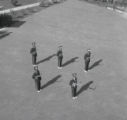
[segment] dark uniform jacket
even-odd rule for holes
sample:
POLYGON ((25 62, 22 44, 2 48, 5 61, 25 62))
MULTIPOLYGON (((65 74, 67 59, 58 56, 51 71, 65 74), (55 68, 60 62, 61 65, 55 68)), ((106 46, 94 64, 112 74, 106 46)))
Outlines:
POLYGON ((60 58, 64 57, 63 56, 62 50, 60 50, 57 52, 57 56, 60 58))
POLYGON ((33 73, 32 78, 36 80, 41 80, 41 78, 39 70, 37 70, 37 71, 33 73))
POLYGON ((32 47, 34 48, 31 48, 30 52, 33 56, 37 56, 37 54, 36 47, 32 47))
POLYGON ((75 78, 70 81, 70 86, 73 87, 77 87, 77 78, 75 78))
POLYGON ((91 54, 91 52, 87 52, 84 56, 84 60, 90 60, 91 54))

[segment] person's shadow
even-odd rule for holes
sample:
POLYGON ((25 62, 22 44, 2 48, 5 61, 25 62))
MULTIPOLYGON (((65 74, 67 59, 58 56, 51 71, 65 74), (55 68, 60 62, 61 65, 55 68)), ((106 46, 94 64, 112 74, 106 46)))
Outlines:
POLYGON ((72 58, 64 63, 62 66, 64 67, 76 61, 76 59, 80 58, 79 57, 75 57, 73 58, 72 58))
POLYGON ((61 76, 62 75, 58 75, 46 83, 42 86, 41 85, 41 89, 43 89, 55 83, 56 81, 57 83, 57 81, 61 76))
POLYGON ((43 59, 43 60, 38 61, 37 64, 44 63, 42 62, 48 61, 53 57, 57 55, 55 54, 53 54, 49 56, 48 57, 43 59))
POLYGON ((83 85, 79 90, 78 92, 77 90, 77 96, 83 92, 84 91, 88 89, 96 90, 95 89, 97 88, 91 88, 90 86, 93 82, 94 81, 89 81, 89 82, 83 85))
POLYGON ((95 67, 100 65, 100 63, 104 60, 101 59, 97 61, 92 64, 89 68, 89 70, 93 69, 95 67))

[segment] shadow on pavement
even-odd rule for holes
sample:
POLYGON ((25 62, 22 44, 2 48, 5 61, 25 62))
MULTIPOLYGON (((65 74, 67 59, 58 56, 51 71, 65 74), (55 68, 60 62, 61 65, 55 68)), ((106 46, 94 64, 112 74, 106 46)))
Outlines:
POLYGON ((12 22, 9 27, 19 27, 25 23, 26 21, 15 20, 13 21, 12 22))
POLYGON ((0 39, 1 39, 10 35, 12 32, 9 32, 5 31, 7 32, 3 32, 1 33, 0 31, 0 39))
POLYGON ((95 67, 100 65, 100 63, 104 60, 101 59, 97 61, 92 64, 89 68, 89 69, 93 69, 95 67))
POLYGON ((90 86, 93 82, 94 81, 89 81, 89 82, 82 86, 77 93, 77 96, 83 92, 84 91, 88 89, 96 90, 95 89, 97 88, 91 88, 90 86))
POLYGON ((53 54, 44 59, 37 62, 37 64, 44 63, 42 62, 48 61, 53 57, 57 55, 55 54, 53 54))
POLYGON ((57 83, 57 81, 61 76, 62 75, 57 75, 57 76, 53 78, 53 79, 49 81, 45 84, 42 86, 41 85, 41 89, 43 89, 55 83, 56 81, 57 83))
POLYGON ((76 59, 80 58, 78 57, 73 57, 75 58, 71 58, 71 59, 67 61, 62 65, 63 67, 68 65, 76 61, 76 59))

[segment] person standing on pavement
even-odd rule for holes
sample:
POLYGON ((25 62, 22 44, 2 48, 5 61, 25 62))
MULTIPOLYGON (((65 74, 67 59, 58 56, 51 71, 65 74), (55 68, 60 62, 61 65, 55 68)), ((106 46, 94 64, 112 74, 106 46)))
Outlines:
POLYGON ((35 68, 36 64, 37 56, 36 43, 34 41, 32 44, 32 49, 31 47, 30 52, 32 56, 32 63, 35 68))
POLYGON ((34 72, 32 76, 32 77, 35 81, 35 86, 37 90, 37 92, 40 92, 41 84, 41 77, 40 72, 37 65, 36 67, 35 65, 34 70, 34 72))
POLYGON ((87 72, 89 70, 89 66, 91 57, 91 51, 92 50, 88 49, 86 54, 84 55, 84 59, 85 65, 84 72, 87 72))
POLYGON ((62 63, 63 57, 62 46, 59 46, 58 49, 57 53, 58 63, 58 69, 62 69, 62 63))
POLYGON ((77 97, 77 74, 75 73, 72 74, 73 77, 71 81, 70 80, 70 84, 72 92, 72 99, 76 99, 77 97))

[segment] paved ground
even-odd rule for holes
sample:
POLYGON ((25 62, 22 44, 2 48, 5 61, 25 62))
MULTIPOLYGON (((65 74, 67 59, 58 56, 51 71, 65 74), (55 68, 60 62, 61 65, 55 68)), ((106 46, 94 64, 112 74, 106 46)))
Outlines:
POLYGON ((108 11, 107 9, 92 5, 76 0, 68 0, 68 1, 48 8, 25 19, 26 23, 19 27, 9 28, 8 32, 12 32, 5 37, 1 37, 0 42, 0 108, 0 119, 3 120, 126 120, 127 118, 127 73, 126 75, 127 67, 127 42, 126 40, 127 36, 126 32, 127 28, 127 21, 116 13, 112 11, 108 11), (32 41, 37 41, 38 59, 40 62, 39 66, 42 76, 42 85, 46 84, 40 94, 36 93, 34 83, 31 77, 33 72, 33 69, 31 63, 31 56, 29 53, 32 41), (78 72, 78 80, 80 83, 78 90, 80 89, 77 100, 71 100, 71 92, 69 84, 73 72, 78 72), (84 62, 83 61, 83 56, 87 48, 92 48, 93 57, 91 63, 91 69, 86 75, 83 71, 84 62), (58 70, 56 58, 54 55, 58 45, 63 45, 64 59, 64 66, 62 70, 58 70), (87 83, 93 80, 93 83, 89 86, 97 89, 89 89, 87 83))

